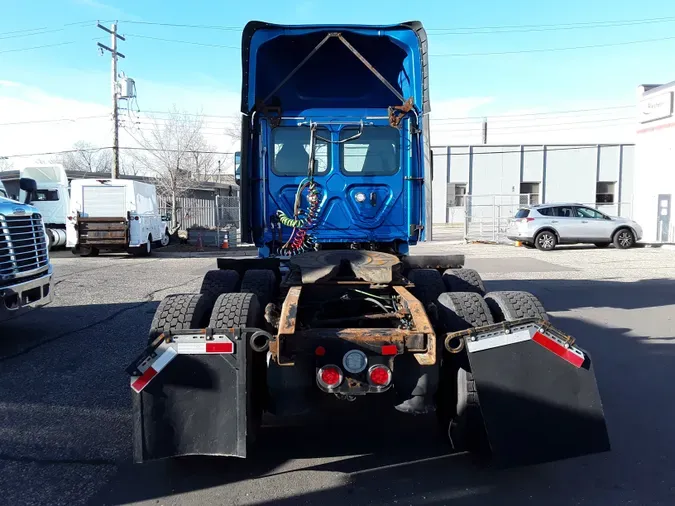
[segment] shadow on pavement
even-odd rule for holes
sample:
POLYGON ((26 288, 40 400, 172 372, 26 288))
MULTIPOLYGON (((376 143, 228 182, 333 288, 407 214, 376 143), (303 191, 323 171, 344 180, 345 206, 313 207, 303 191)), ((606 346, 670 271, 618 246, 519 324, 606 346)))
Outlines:
POLYGON ((566 311, 578 308, 601 308, 638 309, 671 305, 675 304, 675 279, 654 279, 624 282, 620 281, 591 280, 542 279, 540 280, 496 280, 484 281, 487 291, 517 290, 528 291, 536 295, 542 302, 548 312, 566 311))
MULTIPOLYGON (((317 504, 326 505, 389 504, 482 506, 502 503, 508 505, 536 504, 561 505, 674 504, 675 494, 671 476, 675 475, 675 403, 670 402, 675 375, 675 348, 669 340, 649 340, 648 336, 636 336, 634 329, 608 327, 577 318, 559 317, 551 319, 558 328, 576 337, 580 346, 592 354, 613 451, 534 466, 500 470, 484 467, 463 454, 452 455, 433 418, 410 418, 375 403, 346 406, 351 413, 329 415, 310 424, 268 427, 248 460, 189 458, 134 465, 130 463, 121 464, 115 478, 91 500, 91 504, 120 504, 167 499, 183 504, 204 504, 216 497, 222 503, 232 502, 236 496, 241 504, 276 505, 317 504), (312 484, 322 474, 334 478, 328 488, 313 490, 312 484), (242 489, 250 491, 269 489, 260 499, 238 497, 242 489), (331 463, 312 464, 312 459, 336 457, 331 463), (292 461, 306 458, 309 462, 292 461)), ((642 308, 675 303, 672 279, 630 283, 547 281, 489 283, 489 289, 526 289, 537 292, 553 312, 589 306, 629 308, 642 308)), ((550 437, 556 437, 556 423, 549 423, 550 437)))

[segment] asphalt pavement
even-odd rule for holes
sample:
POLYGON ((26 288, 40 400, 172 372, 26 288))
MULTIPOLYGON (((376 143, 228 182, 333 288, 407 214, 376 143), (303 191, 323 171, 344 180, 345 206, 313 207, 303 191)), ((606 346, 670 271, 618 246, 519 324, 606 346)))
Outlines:
POLYGON ((611 438, 612 452, 542 465, 500 471, 485 469, 464 454, 451 455, 432 418, 402 416, 382 402, 344 404, 346 409, 304 423, 288 422, 266 427, 249 460, 190 458, 136 465, 131 462, 130 388, 124 369, 142 349, 155 307, 166 294, 197 291, 204 272, 216 266, 213 258, 182 258, 168 255, 142 259, 120 255, 80 258, 67 253, 55 253, 56 300, 49 306, 0 325, 0 505, 152 504, 179 505, 393 504, 410 505, 670 505, 675 504, 675 404, 671 401, 675 375, 675 251, 646 248, 626 251, 570 248, 549 253, 504 246, 431 244, 416 251, 464 251, 468 266, 479 269, 489 290, 522 289, 535 293, 543 302, 556 326, 576 337, 580 345, 592 354, 611 438))

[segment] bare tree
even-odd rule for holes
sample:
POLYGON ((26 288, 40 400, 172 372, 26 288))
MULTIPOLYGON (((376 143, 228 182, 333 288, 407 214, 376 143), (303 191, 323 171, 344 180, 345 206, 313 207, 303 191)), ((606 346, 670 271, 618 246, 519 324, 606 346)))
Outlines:
POLYGON ((12 170, 13 166, 13 164, 8 158, 4 157, 0 157, 0 171, 3 171, 12 170))
POLYGON ((66 170, 89 172, 110 172, 112 167, 112 154, 110 150, 106 149, 98 149, 91 144, 85 141, 77 141, 73 146, 73 151, 59 155, 51 159, 49 163, 55 163, 62 164, 66 170))
POLYGON ((169 114, 169 118, 151 118, 153 125, 148 129, 142 129, 133 137, 143 149, 133 151, 134 155, 141 165, 156 178, 156 185, 159 193, 167 198, 171 211, 172 224, 179 226, 178 205, 179 198, 187 193, 193 180, 208 179, 208 174, 213 174, 214 166, 213 147, 206 141, 202 132, 204 122, 203 117, 179 112, 174 108, 169 114))
POLYGON ((139 161, 138 157, 133 155, 127 154, 123 154, 120 158, 120 175, 135 176, 141 175, 144 171, 144 165, 139 161))

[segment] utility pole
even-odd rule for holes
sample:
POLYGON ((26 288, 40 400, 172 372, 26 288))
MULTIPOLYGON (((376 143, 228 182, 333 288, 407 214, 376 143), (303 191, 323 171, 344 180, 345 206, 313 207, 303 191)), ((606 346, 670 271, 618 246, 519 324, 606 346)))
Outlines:
POLYGON ((487 131, 488 127, 487 118, 483 118, 482 129, 482 144, 485 145, 487 144, 487 131))
POLYGON ((115 179, 119 178, 119 133, 118 110, 118 102, 117 61, 117 57, 125 58, 125 55, 117 51, 117 38, 125 42, 125 38, 117 33, 117 23, 113 23, 110 30, 99 23, 98 22, 97 27, 111 34, 111 48, 98 42, 97 44, 101 50, 106 50, 111 53, 112 59, 112 64, 111 68, 113 115, 113 162, 111 178, 115 179))

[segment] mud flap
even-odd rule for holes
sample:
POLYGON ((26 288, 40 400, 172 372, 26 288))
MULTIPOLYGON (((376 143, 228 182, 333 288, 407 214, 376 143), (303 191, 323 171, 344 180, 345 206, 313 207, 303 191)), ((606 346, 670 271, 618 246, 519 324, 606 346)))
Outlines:
POLYGON ((127 370, 131 376, 133 415, 133 450, 135 463, 186 455, 201 455, 247 457, 247 444, 253 440, 255 422, 252 409, 251 370, 252 350, 238 329, 210 332, 208 328, 206 333, 187 335, 191 331, 180 331, 175 334, 164 334, 157 339, 162 343, 157 347, 150 347, 127 370))
POLYGON ((587 352, 575 346, 573 340, 544 321, 522 320, 513 322, 474 329, 465 338, 471 371, 476 383, 476 388, 494 465, 507 467, 534 464, 609 451, 610 443, 591 358, 587 352))

